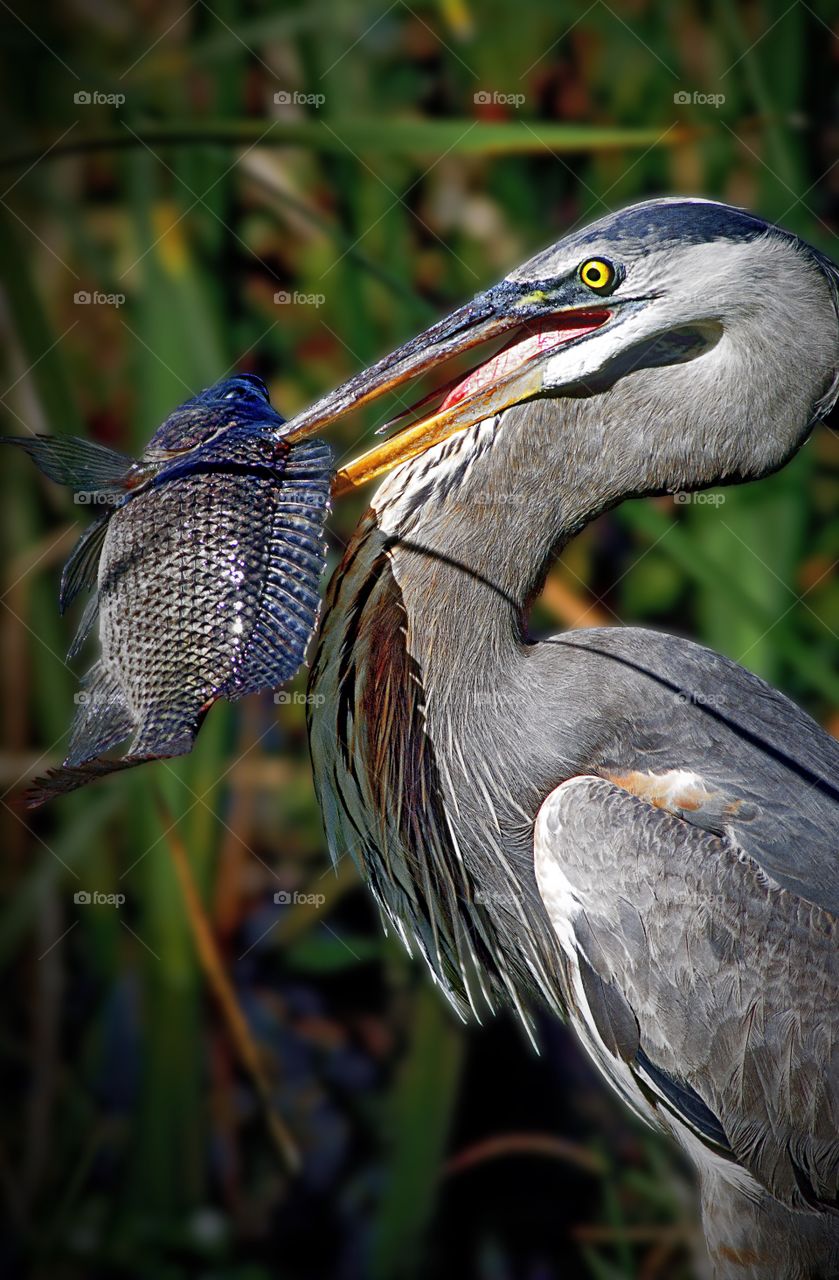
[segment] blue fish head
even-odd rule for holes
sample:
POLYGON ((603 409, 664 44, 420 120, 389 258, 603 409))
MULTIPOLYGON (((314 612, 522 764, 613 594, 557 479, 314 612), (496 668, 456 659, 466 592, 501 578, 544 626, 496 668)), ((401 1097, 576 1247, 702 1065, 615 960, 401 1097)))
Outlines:
POLYGON ((200 393, 186 404, 197 404, 214 405, 220 402, 235 401, 237 406, 248 407, 258 411, 268 405, 271 414, 275 412, 270 405, 270 399, 267 385, 259 376, 252 374, 241 374, 222 379, 200 393))
POLYGON ((267 386, 260 377, 250 374, 241 374, 223 379, 189 399, 175 409, 155 432, 144 451, 142 461, 147 464, 159 465, 204 446, 211 440, 232 429, 235 434, 278 434, 286 421, 271 405, 267 386))

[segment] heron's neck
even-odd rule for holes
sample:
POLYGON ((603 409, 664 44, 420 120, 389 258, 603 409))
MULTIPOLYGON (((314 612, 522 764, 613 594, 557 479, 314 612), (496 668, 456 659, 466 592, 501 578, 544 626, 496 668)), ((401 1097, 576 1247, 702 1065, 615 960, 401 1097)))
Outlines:
MULTIPOLYGON (((519 649, 526 632, 527 608, 554 554, 591 518, 619 497, 604 479, 602 431, 567 421, 568 456, 557 467, 557 447, 540 447, 540 419, 547 418, 552 432, 557 432, 556 414, 545 415, 538 401, 512 412, 527 415, 527 431, 507 413, 501 426, 492 419, 403 466, 385 482, 373 502, 380 528, 393 541, 392 564, 408 615, 412 642, 425 669, 440 660, 450 675, 456 670, 467 681, 487 670, 486 656, 491 654, 494 666, 519 649)), ((582 402, 569 407, 569 420, 592 410, 582 402)))

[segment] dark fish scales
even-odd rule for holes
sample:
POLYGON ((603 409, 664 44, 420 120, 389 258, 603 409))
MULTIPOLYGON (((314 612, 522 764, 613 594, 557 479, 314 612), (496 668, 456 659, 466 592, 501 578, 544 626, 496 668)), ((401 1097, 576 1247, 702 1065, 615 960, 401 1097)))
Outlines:
POLYGON ((36 783, 29 797, 34 804, 128 765, 189 752, 208 708, 219 698, 233 700, 282 685, 300 668, 320 609, 319 583, 325 562, 323 528, 329 507, 332 461, 330 447, 314 439, 291 446, 283 440, 284 420, 272 409, 261 380, 246 376, 223 381, 178 408, 158 430, 137 462, 86 442, 37 437, 9 441, 24 448, 50 477, 76 486, 89 485, 88 501, 104 504, 96 521, 85 531, 65 567, 59 600, 63 612, 83 589, 96 585, 71 652, 77 651, 97 617, 101 654, 83 680, 64 765, 36 783), (108 758, 105 754, 130 738, 123 756, 108 758))

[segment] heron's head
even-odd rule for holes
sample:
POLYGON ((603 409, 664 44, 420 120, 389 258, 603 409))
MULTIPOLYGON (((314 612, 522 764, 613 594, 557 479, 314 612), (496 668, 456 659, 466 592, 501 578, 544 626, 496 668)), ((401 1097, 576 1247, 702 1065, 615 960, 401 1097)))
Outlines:
MULTIPOLYGON (((740 209, 703 199, 655 199, 611 214, 557 242, 481 294, 318 402, 289 425, 291 436, 318 431, 347 412, 474 348, 481 359, 471 371, 443 387, 434 412, 427 412, 428 398, 416 407, 420 417, 345 470, 345 484, 358 484, 490 418, 499 434, 510 426, 526 434, 528 415, 510 411, 525 402, 541 399, 585 399, 602 411, 616 457, 635 456, 634 489, 688 488, 766 474, 787 459, 839 396, 839 272, 834 264, 801 239, 740 209), (611 419, 603 397, 621 405, 622 420, 611 419)), ((531 415, 555 424, 557 453, 564 449, 562 404, 554 415, 531 415)))

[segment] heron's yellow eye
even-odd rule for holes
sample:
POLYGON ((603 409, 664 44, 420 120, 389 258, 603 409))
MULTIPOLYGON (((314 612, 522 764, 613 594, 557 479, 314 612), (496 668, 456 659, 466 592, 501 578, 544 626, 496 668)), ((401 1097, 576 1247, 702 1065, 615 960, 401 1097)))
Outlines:
POLYGON ((608 293, 616 282, 617 274, 614 266, 606 260, 595 258, 584 261, 579 268, 579 277, 586 286, 599 293, 608 293))

